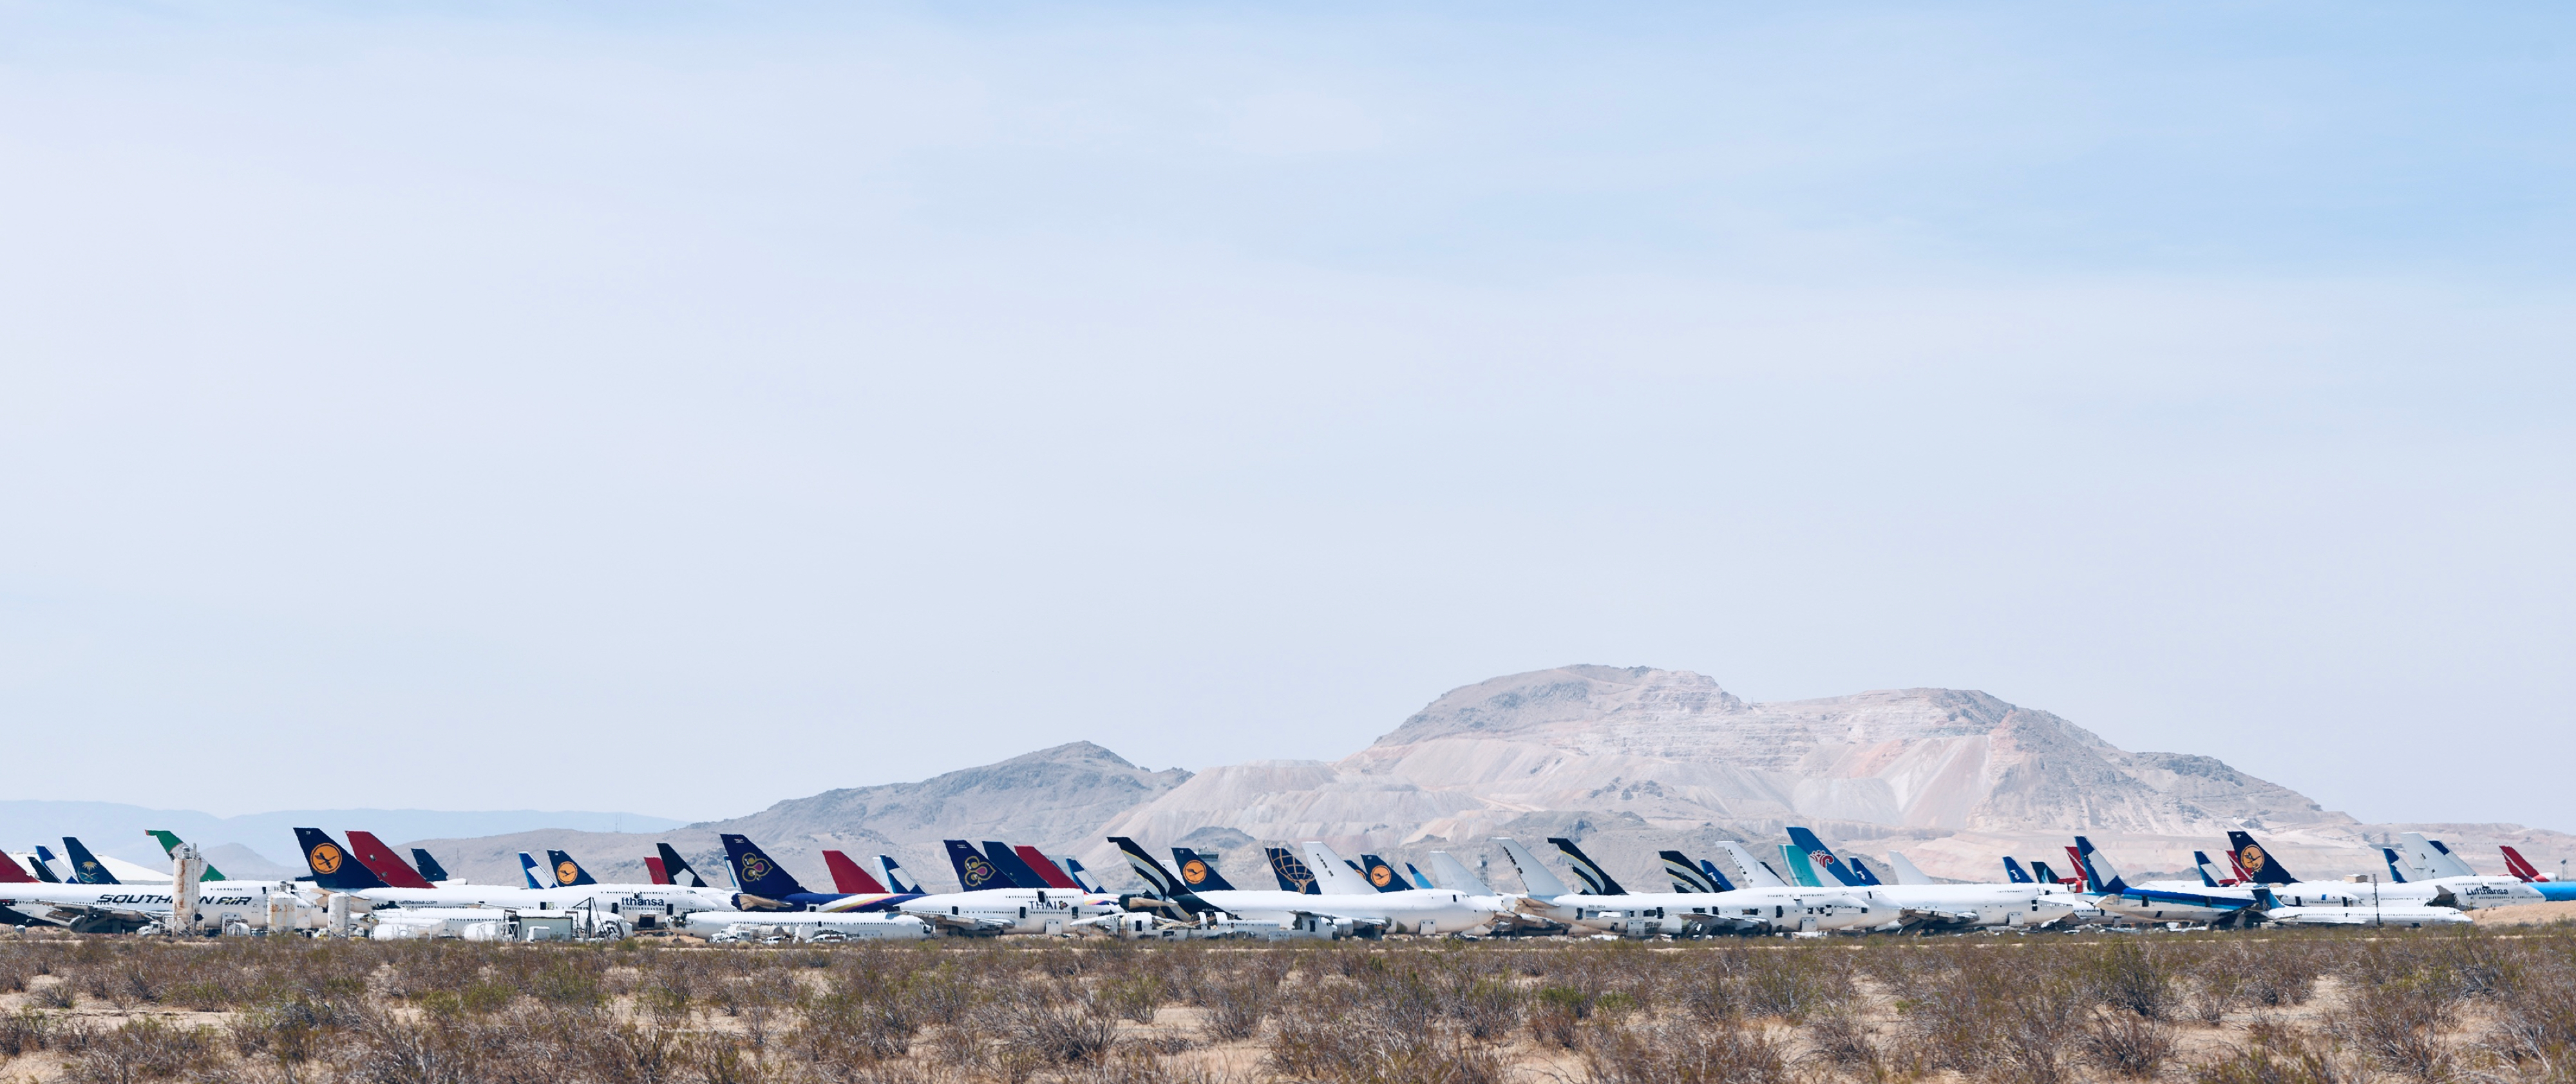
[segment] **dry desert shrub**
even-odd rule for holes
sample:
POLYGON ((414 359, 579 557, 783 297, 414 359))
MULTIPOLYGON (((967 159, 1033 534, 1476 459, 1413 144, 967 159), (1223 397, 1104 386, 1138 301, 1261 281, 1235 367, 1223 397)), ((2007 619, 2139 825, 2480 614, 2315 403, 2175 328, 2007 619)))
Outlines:
POLYGON ((2176 1004, 2175 983, 2178 962, 2167 946, 2150 944, 2141 936, 2114 938, 2083 951, 2079 970, 2089 996, 2107 1005, 2156 1021, 2169 1019, 2176 1004))
POLYGON ((49 1045, 53 1028, 52 1018, 43 1012, 30 1009, 0 1015, 0 1057, 11 1057, 44 1049, 49 1045))
POLYGON ((179 1028, 147 1015, 90 1037, 82 1051, 66 1063, 63 1078, 73 1084, 129 1084, 133 1082, 169 1079, 206 1064, 214 1055, 211 1031, 201 1028, 179 1028))
POLYGON ((2453 1055, 2440 1033, 2450 1024, 2459 995, 2436 974, 2419 973, 2356 984, 2330 1018, 2335 1033, 2390 1071, 2420 1080, 2439 1081, 2451 1079, 2457 1071, 2453 1055))
POLYGON ((2087 1022, 2080 1043, 2093 1064, 2114 1075, 2132 1079, 2153 1079, 2173 1056, 2178 1044, 2172 1025, 2162 1020, 2127 1011, 2097 1009, 2087 1022))
POLYGON ((1787 1059, 1779 1044, 1757 1028, 1693 1023, 1641 1023, 1593 1029, 1583 1049, 1584 1080, 1592 1084, 1783 1084, 1790 1079, 1787 1059))
POLYGON ((1310 1012, 1283 1015, 1275 1028, 1265 1065, 1271 1072, 1287 1080, 1339 1084, 1499 1084, 1505 1076, 1504 1063, 1491 1045, 1470 1040, 1451 1029, 1398 1027, 1363 1017, 1310 1012))

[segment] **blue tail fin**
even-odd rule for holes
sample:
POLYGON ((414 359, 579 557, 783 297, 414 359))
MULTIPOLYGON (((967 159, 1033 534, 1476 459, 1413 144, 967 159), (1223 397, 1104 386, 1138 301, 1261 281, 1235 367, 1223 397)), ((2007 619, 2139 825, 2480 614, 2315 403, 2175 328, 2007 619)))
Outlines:
POLYGON ((691 887, 705 887, 704 880, 670 843, 657 844, 658 852, 666 875, 674 885, 685 885, 691 887), (681 875, 685 873, 688 879, 684 882, 681 875))
POLYGON ((1698 861, 1699 867, 1710 883, 1719 891, 1724 892, 1737 890, 1737 886, 1728 878, 1713 861, 1703 858, 1698 861))
POLYGON ((1367 883, 1381 893, 1407 891, 1411 886, 1382 858, 1373 854, 1361 854, 1360 870, 1367 883))
MULTIPOLYGON (((1805 853, 1806 859, 1814 869, 1842 886, 1857 887, 1866 883, 1843 862, 1808 828, 1790 825, 1786 830, 1793 844, 1805 853)), ((1823 886, 1823 878, 1819 877, 1819 887, 1823 886)))
POLYGON ((2099 893, 2119 893, 2127 890, 2125 882, 2107 856, 2094 847, 2086 837, 2076 836, 2078 857, 2082 864, 2081 870, 2087 889, 2099 893))
POLYGON ((60 875, 51 867, 56 858, 48 848, 38 844, 34 850, 33 872, 42 883, 61 883, 60 875))
POLYGON ((1008 874, 963 840, 944 840, 944 844, 962 891, 973 891, 1019 887, 1008 874))
POLYGON ((421 848, 412 848, 415 866, 424 878, 434 883, 451 879, 440 863, 427 851, 421 848))
POLYGON ((2011 856, 2005 856, 2002 861, 2007 877, 2008 883, 2022 884, 2034 883, 2031 875, 2011 856))
POLYGON ((2294 883, 2297 879, 2245 831, 2230 831, 2228 834, 2237 864, 2244 870, 2248 880, 2255 884, 2274 885, 2294 883))
POLYGON ((548 856, 552 869, 554 884, 558 887, 572 887, 592 885, 599 883, 565 852, 560 850, 549 850, 548 856))
POLYGON ((546 888, 551 878, 541 880, 538 875, 539 863, 529 852, 518 852, 525 887, 529 889, 539 889, 546 888))
POLYGON ((1579 879, 1584 881, 1588 892, 1594 895, 1626 895, 1626 891, 1607 871, 1592 860, 1571 839, 1560 837, 1549 837, 1548 842, 1560 850, 1579 879))
POLYGON ((2393 848, 2382 847, 2382 851, 2392 883, 2406 883, 2406 877, 2402 870, 2398 852, 2393 848))
POLYGON ((1043 888, 1050 887, 1045 878, 1018 856, 1011 846, 997 841, 984 841, 981 847, 988 860, 997 868, 1002 870, 1013 886, 1023 888, 1043 888))
POLYGON ((2195 871, 2199 876, 2205 887, 2220 887, 2218 879, 2214 877, 2210 871, 2212 863, 2203 851, 2194 851, 2193 856, 2195 871))
POLYGON ((904 873, 896 860, 891 856, 882 854, 878 856, 882 874, 882 879, 889 889, 900 894, 922 894, 922 890, 917 882, 912 882, 904 873))
POLYGON ((2035 880, 2040 883, 2060 884, 2064 881, 2043 861, 2035 860, 2030 864, 2035 880))
POLYGON ((1172 852, 1176 862, 1181 882, 1193 891, 1226 891, 1235 889, 1219 872, 1212 854, 1181 847, 1172 847, 1172 852))
POLYGON ((1405 867, 1407 876, 1415 889, 1433 889, 1435 886, 1433 882, 1412 864, 1408 862, 1405 867))
POLYGON ((1314 872, 1303 860, 1287 847, 1265 846, 1272 868, 1281 890, 1308 895, 1321 895, 1321 890, 1314 872))
POLYGON ((387 887, 383 881, 361 863, 344 847, 318 828, 294 828, 301 849, 316 886, 330 891, 352 891, 387 887))
POLYGON ((739 891, 774 900, 808 892, 803 886, 745 836, 738 834, 722 834, 720 838, 725 848, 739 891))
POLYGON ((1078 860, 1070 856, 1063 856, 1059 860, 1070 878, 1085 891, 1094 894, 1104 894, 1104 890, 1098 881, 1090 876, 1078 860))
POLYGON ((71 869, 77 882, 85 884, 118 884, 122 883, 75 837, 62 837, 71 869))
POLYGON ((1863 886, 1884 886, 1884 880, 1864 857, 1856 855, 1844 860, 1851 873, 1858 878, 1863 886))

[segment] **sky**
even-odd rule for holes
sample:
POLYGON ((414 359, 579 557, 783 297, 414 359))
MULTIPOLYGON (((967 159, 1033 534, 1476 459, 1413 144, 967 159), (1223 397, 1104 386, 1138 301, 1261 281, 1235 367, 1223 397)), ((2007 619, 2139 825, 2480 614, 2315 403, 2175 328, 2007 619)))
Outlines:
POLYGON ((1349 754, 1451 687, 1571 662, 1692 669, 1755 701, 1921 686, 1977 689, 2070 719, 2127 748, 2208 753, 2368 820, 2513 821, 2576 830, 2570 550, 2576 211, 2576 14, 2556 5, 1585 5, 10 3, 0 3, 0 698, 13 798, 119 801, 227 815, 283 808, 594 809, 717 818, 833 787, 906 780, 1086 738, 1153 768, 1349 754))

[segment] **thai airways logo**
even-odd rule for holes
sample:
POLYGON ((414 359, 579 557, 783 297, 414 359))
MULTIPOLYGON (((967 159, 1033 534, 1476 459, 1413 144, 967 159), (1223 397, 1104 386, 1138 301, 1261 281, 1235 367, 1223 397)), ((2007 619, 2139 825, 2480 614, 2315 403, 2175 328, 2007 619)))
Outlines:
POLYGON ((1383 863, 1373 864, 1368 873, 1368 878, 1373 886, 1383 889, 1389 886, 1392 880, 1392 869, 1383 863))
POLYGON ((2237 860, 2249 876, 2257 876, 2264 870, 2266 857, 2259 845, 2249 844, 2238 852, 2237 860))
POLYGON ((986 860, 979 857, 968 857, 961 863, 966 889, 975 889, 996 878, 998 871, 986 860))
POLYGON ((315 873, 323 875, 334 874, 345 862, 345 854, 333 844, 324 843, 315 846, 308 854, 308 861, 315 873))
POLYGON ((1193 858, 1182 865, 1181 872, 1184 882, 1193 886, 1205 884, 1210 871, 1204 860, 1193 858))
POLYGON ((763 855, 755 853, 745 857, 742 862, 742 869, 746 882, 758 882, 769 876, 773 868, 763 855))
POLYGON ((579 869, 572 861, 567 860, 558 864, 555 869, 555 875, 559 885, 570 886, 578 879, 579 869))

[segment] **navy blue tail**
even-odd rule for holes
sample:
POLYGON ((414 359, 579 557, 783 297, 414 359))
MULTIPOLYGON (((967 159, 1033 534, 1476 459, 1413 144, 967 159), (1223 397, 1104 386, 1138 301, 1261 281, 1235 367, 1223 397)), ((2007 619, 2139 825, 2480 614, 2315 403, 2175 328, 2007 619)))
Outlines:
POLYGON ((75 837, 62 837, 73 875, 78 883, 89 884, 118 884, 122 883, 75 837))
POLYGON ((2002 861, 2009 883, 2021 884, 2034 883, 2032 876, 2011 856, 2005 856, 2002 861))
POLYGON ((689 887, 705 887, 705 881, 684 858, 668 843, 657 844, 666 875, 674 885, 685 885, 689 887), (690 879, 686 882, 681 881, 681 873, 686 873, 690 879))
POLYGON ((1049 888, 1048 881, 1018 855, 1013 848, 999 841, 984 841, 982 847, 987 858, 997 868, 1003 871, 1014 887, 1031 888, 1049 888))
POLYGON ((294 829, 315 886, 332 891, 352 891, 388 887, 383 881, 361 863, 343 846, 319 829, 299 827, 294 829))
POLYGON ((434 882, 445 881, 451 879, 440 863, 427 851, 421 848, 413 848, 412 853, 416 867, 424 879, 434 882))
POLYGON ((737 834, 723 834, 721 839, 740 892, 777 900, 808 892, 803 886, 745 836, 737 834))
POLYGON ((1008 874, 963 840, 943 840, 962 891, 971 891, 1019 887, 1008 874))
POLYGON ((2237 864, 2242 868, 2249 881, 2255 884, 2274 885, 2295 883, 2296 878, 2247 833, 2240 830, 2228 833, 2237 864))
POLYGON ((552 868, 554 882, 556 887, 573 887, 593 885, 599 883, 563 850, 548 850, 548 858, 552 868))
POLYGON ((1362 854, 1360 865, 1360 871, 1369 884, 1382 893, 1405 891, 1411 887, 1382 857, 1372 854, 1362 854))
POLYGON ((1559 849, 1578 878, 1584 882, 1588 893, 1594 895, 1626 895, 1626 891, 1606 870, 1584 854, 1572 839, 1561 837, 1549 837, 1548 842, 1559 849))
POLYGON ((1209 853, 1196 851, 1190 848, 1174 847, 1172 851, 1177 863, 1181 881, 1193 891, 1230 891, 1236 889, 1218 871, 1214 858, 1209 853))
POLYGON ((1264 847, 1281 890, 1308 895, 1320 895, 1321 891, 1314 873, 1301 858, 1286 847, 1264 847))

